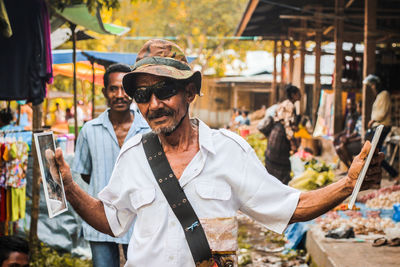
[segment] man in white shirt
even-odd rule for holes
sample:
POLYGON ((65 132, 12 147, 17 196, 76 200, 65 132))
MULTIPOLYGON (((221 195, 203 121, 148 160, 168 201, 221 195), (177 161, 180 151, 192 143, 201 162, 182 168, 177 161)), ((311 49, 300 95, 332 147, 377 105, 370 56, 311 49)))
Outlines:
MULTIPOLYGON (((178 206, 190 202, 206 234, 209 246, 214 253, 229 251, 234 253, 237 248, 237 223, 235 217, 238 210, 261 222, 271 230, 282 233, 288 224, 312 219, 326 212, 350 196, 370 147, 369 141, 361 153, 354 161, 346 177, 336 183, 319 190, 303 193, 284 185, 269 174, 246 141, 237 135, 226 130, 213 130, 198 119, 190 119, 188 114, 189 106, 200 92, 201 82, 201 74, 191 70, 182 51, 176 44, 162 40, 150 40, 141 49, 132 72, 123 78, 124 89, 136 102, 140 111, 160 141, 163 150, 153 156, 165 156, 169 163, 172 172, 163 179, 156 179, 149 164, 153 157, 145 157, 143 136, 139 134, 128 141, 122 148, 109 183, 98 195, 100 199, 96 199, 88 195, 72 180, 69 168, 63 159, 61 150, 56 150, 56 158, 61 170, 67 197, 74 209, 90 224, 98 230, 113 236, 124 235, 136 217, 135 228, 128 249, 128 261, 125 266, 196 266, 186 238, 187 232, 200 228, 198 222, 183 229, 173 210, 178 206), (179 184, 187 197, 175 205, 169 204, 160 188, 161 184, 169 179, 178 179, 179 184)), ((367 188, 380 183, 381 175, 379 164, 383 155, 376 154, 363 186, 367 188)), ((216 266, 207 264, 199 266, 216 266)))
POLYGON ((85 115, 84 111, 82 107, 83 107, 83 102, 81 99, 79 102, 78 100, 77 111, 76 109, 77 114, 77 118, 78 126, 82 126, 83 124, 85 119, 85 115))
POLYGON ((61 109, 59 103, 56 103, 56 109, 54 115, 55 113, 55 119, 56 123, 61 123, 65 122, 65 113, 61 109))

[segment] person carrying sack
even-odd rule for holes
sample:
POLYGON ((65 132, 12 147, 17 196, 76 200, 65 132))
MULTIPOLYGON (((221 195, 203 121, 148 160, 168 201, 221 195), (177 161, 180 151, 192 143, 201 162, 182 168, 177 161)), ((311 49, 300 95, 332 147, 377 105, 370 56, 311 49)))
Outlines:
MULTIPOLYGON (((285 185, 269 174, 248 143, 238 135, 225 129, 212 129, 199 119, 189 117, 189 107, 201 90, 201 73, 191 69, 181 48, 169 41, 155 39, 147 42, 139 52, 133 71, 124 76, 123 85, 127 94, 133 98, 152 130, 150 134, 136 135, 124 144, 118 157, 109 183, 98 195, 99 200, 87 194, 73 181, 69 167, 63 158, 62 151, 58 149, 55 156, 63 178, 67 199, 81 217, 96 229, 112 236, 122 236, 135 221, 135 225, 128 249, 128 259, 125 266, 165 266, 169 267, 218 266, 237 266, 237 238, 238 226, 236 215, 239 210, 265 225, 269 229, 281 234, 290 223, 310 220, 328 211, 350 195, 370 148, 370 142, 366 143, 360 155, 356 157, 346 177, 317 191, 301 192, 285 185)), ((383 154, 375 154, 364 182, 365 189, 375 185, 381 181, 380 162, 383 154)))

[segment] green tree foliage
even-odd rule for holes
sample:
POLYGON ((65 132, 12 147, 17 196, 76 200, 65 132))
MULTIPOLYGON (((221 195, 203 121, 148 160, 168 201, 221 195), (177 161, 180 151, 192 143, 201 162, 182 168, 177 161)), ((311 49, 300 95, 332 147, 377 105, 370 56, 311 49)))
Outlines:
POLYGON ((115 8, 119 8, 119 1, 117 0, 47 0, 48 3, 51 7, 62 10, 66 7, 71 5, 80 4, 85 4, 88 6, 89 10, 92 10, 98 7, 101 9, 104 8, 108 9, 115 8))
MULTIPOLYGON (((226 70, 226 66, 236 59, 244 59, 247 50, 261 50, 272 51, 273 47, 271 41, 252 41, 232 40, 225 37, 233 37, 247 4, 248 0, 203 0, 199 1, 193 0, 145 0, 139 1, 121 0, 118 8, 102 9, 102 17, 104 22, 130 27, 131 31, 121 37, 92 34, 98 39, 78 42, 78 49, 84 49, 102 51, 137 52, 147 39, 143 37, 177 38, 176 42, 183 48, 187 54, 197 58, 195 63, 201 66, 202 70, 209 68, 215 69, 216 76, 223 76, 226 70), (225 53, 229 49, 233 49, 236 53, 225 53), (134 37, 136 40, 130 40, 126 37, 134 37)), ((69 44, 61 48, 71 48, 69 44)))

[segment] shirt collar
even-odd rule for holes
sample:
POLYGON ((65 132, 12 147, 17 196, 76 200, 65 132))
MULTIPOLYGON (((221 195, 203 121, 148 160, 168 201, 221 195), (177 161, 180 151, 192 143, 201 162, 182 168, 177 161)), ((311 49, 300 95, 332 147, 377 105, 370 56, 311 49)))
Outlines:
POLYGON ((136 128, 139 129, 150 129, 150 128, 147 122, 142 115, 139 110, 135 109, 131 109, 131 113, 132 111, 134 114, 134 123, 136 128))
MULTIPOLYGON (((149 128, 148 124, 147 123, 139 111, 135 109, 130 108, 130 110, 134 115, 134 125, 139 129, 145 128, 149 128)), ((93 125, 102 125, 106 127, 110 122, 108 114, 110 109, 111 108, 107 108, 104 112, 100 114, 97 118, 93 120, 93 125)))
POLYGON ((198 119, 196 119, 199 123, 199 143, 200 149, 203 148, 212 153, 212 154, 216 154, 215 149, 212 139, 212 131, 205 123, 198 119))

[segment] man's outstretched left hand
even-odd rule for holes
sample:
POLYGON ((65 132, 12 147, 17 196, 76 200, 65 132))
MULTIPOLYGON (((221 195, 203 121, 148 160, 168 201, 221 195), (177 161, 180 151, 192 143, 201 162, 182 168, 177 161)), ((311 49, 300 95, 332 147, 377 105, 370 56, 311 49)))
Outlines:
MULTIPOLYGON (((384 158, 384 154, 376 149, 371 161, 362 185, 361 190, 372 189, 376 189, 380 187, 380 183, 382 178, 382 174, 381 163, 384 158)), ((368 141, 366 141, 360 153, 354 159, 349 169, 347 177, 348 181, 352 186, 354 188, 358 177, 363 167, 369 152, 371 148, 371 143, 368 141)))

